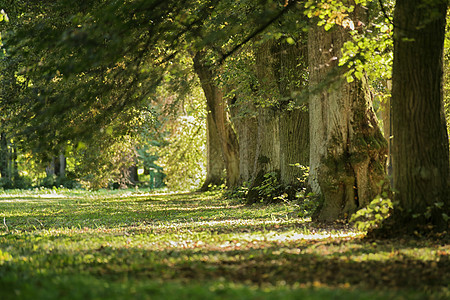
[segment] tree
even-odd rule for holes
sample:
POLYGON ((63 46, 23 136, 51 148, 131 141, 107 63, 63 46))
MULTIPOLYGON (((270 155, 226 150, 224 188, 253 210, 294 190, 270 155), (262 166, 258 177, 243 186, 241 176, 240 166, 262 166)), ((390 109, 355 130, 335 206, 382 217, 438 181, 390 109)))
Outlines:
POLYGON ((306 46, 303 42, 304 36, 297 35, 297 42, 288 43, 285 39, 278 40, 270 39, 257 46, 255 67, 258 80, 258 92, 261 99, 258 108, 257 122, 258 122, 255 170, 251 187, 247 199, 250 204, 262 200, 270 202, 274 201, 273 197, 286 192, 292 200, 295 195, 295 190, 298 186, 302 171, 295 164, 306 166, 309 162, 309 118, 306 105, 300 102, 297 98, 305 85, 306 55, 306 46), (268 195, 261 197, 260 187, 267 178, 267 174, 273 174, 278 182, 278 195, 268 195))
POLYGON ((211 67, 207 65, 204 52, 197 52, 194 58, 194 68, 200 80, 205 96, 207 103, 208 115, 210 115, 207 120, 211 120, 213 124, 213 130, 209 132, 214 133, 214 129, 217 130, 217 134, 219 138, 223 157, 225 164, 227 183, 227 188, 233 188, 238 186, 239 182, 239 147, 238 140, 230 119, 230 115, 227 109, 228 105, 224 98, 224 92, 216 83, 216 76, 211 67))
MULTIPOLYGON (((177 56, 190 30, 195 31, 202 23, 213 7, 209 1, 195 1, 195 11, 185 3, 192 1, 103 1, 93 0, 74 3, 70 1, 61 0, 40 2, 24 1, 17 3, 9 3, 5 9, 11 10, 10 20, 14 20, 4 33, 4 47, 8 56, 22 58, 23 64, 17 75, 22 75, 31 83, 36 95, 30 99, 24 115, 30 122, 20 130, 39 147, 52 147, 58 149, 68 140, 85 142, 95 136, 101 136, 111 122, 118 118, 129 118, 139 108, 148 104, 149 97, 154 93, 156 88, 174 68, 178 69, 180 65, 171 63, 177 56)), ((128 128, 122 128, 116 135, 123 134, 128 128)))
MULTIPOLYGON (((254 116, 255 112, 247 112, 255 109, 253 95, 248 95, 253 92, 247 88, 250 83, 245 76, 253 66, 245 64, 250 47, 243 46, 259 33, 263 31, 289 9, 277 2, 267 1, 256 2, 252 1, 219 1, 218 5, 208 20, 201 36, 206 36, 205 40, 210 42, 203 47, 213 50, 208 53, 207 60, 204 51, 199 51, 194 59, 197 72, 200 78, 207 99, 208 109, 216 123, 216 127, 222 144, 222 153, 227 173, 227 184, 230 189, 254 178, 256 146, 256 122, 254 116), (225 128, 228 133, 224 134, 221 128, 225 128), (222 125, 223 119, 227 123, 226 127, 222 125), (198 59, 201 53, 204 59, 198 59), (244 22, 247 26, 239 26, 244 22)), ((289 6, 293 6, 293 1, 289 6)))
MULTIPOLYGON (((378 126, 377 119, 372 108, 372 97, 369 90, 366 76, 362 74, 351 82, 347 82, 342 77, 344 70, 337 67, 339 60, 342 56, 341 49, 345 41, 349 40, 349 32, 342 26, 336 25, 327 31, 323 27, 313 26, 310 31, 308 38, 308 47, 311 97, 309 102, 310 120, 310 184, 313 192, 322 198, 323 203, 318 216, 319 220, 330 221, 347 217, 372 201, 376 195, 381 194, 381 184, 385 177, 385 162, 387 151, 387 145, 378 126)), ((364 24, 360 6, 353 17, 353 24, 364 24)))
POLYGON ((211 187, 215 186, 219 186, 223 183, 225 174, 224 175, 225 165, 224 160, 222 154, 222 150, 221 143, 217 128, 211 112, 208 109, 207 113, 206 128, 207 129, 206 144, 207 151, 206 158, 206 176, 205 180, 200 189, 202 191, 207 191, 211 187))
POLYGON ((97 147, 126 152, 119 144, 120 137, 130 138, 130 132, 135 132, 132 123, 135 118, 154 98, 156 87, 163 82, 167 86, 172 84, 181 90, 180 83, 190 82, 179 71, 184 64, 175 62, 189 31, 201 25, 213 6, 207 1, 104 1, 92 0, 75 3, 63 0, 34 2, 23 0, 4 3, 12 21, 2 28, 6 42, 4 47, 7 57, 21 60, 21 64, 15 73, 25 79, 30 97, 12 98, 0 103, 2 110, 26 98, 26 104, 21 115, 13 120, 17 127, 19 136, 27 138, 28 149, 42 153, 43 159, 53 157, 68 142, 76 149, 78 144, 83 146, 78 156, 88 167, 78 171, 80 175, 93 170, 101 184, 105 183, 113 165, 99 166, 104 160, 99 158, 119 160, 116 155, 109 155, 97 147), (195 4, 195 11, 191 9, 187 2, 195 4), (98 148, 98 153, 88 154, 98 148))
POLYGON ((412 231, 429 224, 440 230, 447 230, 450 206, 448 185, 449 167, 448 139, 443 111, 443 48, 446 16, 448 0, 421 1, 417 0, 397 0, 394 15, 394 57, 392 83, 392 114, 393 142, 392 154, 393 158, 393 177, 394 199, 398 203, 394 210, 392 219, 395 224, 388 229, 412 231))

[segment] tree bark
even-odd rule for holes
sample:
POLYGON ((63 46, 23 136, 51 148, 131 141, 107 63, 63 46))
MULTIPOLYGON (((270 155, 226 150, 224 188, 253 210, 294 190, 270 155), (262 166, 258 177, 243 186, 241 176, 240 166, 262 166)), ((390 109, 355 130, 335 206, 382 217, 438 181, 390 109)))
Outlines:
MULTIPOLYGON (((391 99, 384 99, 381 103, 381 116, 383 123, 383 135, 388 142, 388 146, 387 169, 387 174, 390 180, 391 187, 393 183, 392 178, 392 154, 391 156, 392 150, 392 127, 391 120, 392 116, 391 111, 391 99)), ((392 80, 387 80, 386 84, 388 91, 391 92, 392 90, 392 80)))
MULTIPOLYGON (((292 100, 293 107, 281 107, 280 123, 279 127, 281 148, 280 167, 280 182, 287 187, 294 189, 299 185, 299 179, 303 174, 301 169, 293 165, 298 164, 304 166, 309 166, 309 115, 307 103, 302 103, 297 100, 293 100, 303 89, 305 85, 305 71, 307 68, 307 45, 301 43, 294 45, 290 45, 286 43, 279 43, 276 52, 278 63, 277 81, 280 95, 285 103, 292 100)), ((294 196, 295 193, 290 195, 294 196)))
POLYGON ((239 142, 240 182, 239 184, 247 186, 252 180, 255 168, 255 156, 256 154, 258 126, 257 119, 255 115, 256 108, 253 102, 247 101, 246 102, 235 105, 231 107, 231 112, 234 125, 236 129, 239 142))
POLYGON ((207 108, 219 136, 226 171, 227 187, 231 189, 237 187, 239 183, 239 146, 237 136, 231 123, 229 114, 227 110, 228 105, 224 98, 224 94, 214 81, 215 76, 213 70, 204 63, 204 52, 198 52, 194 58, 194 68, 200 80, 205 96, 207 103, 207 108))
POLYGON ((258 109, 258 128, 255 167, 253 181, 247 199, 248 204, 263 200, 270 203, 274 199, 262 199, 257 189, 265 179, 264 175, 270 173, 277 178, 279 193, 287 192, 292 199, 295 194, 295 189, 299 184, 298 178, 301 177, 301 169, 292 165, 296 164, 307 165, 309 158, 309 116, 305 105, 299 105, 293 98, 301 91, 303 83, 302 78, 306 67, 306 49, 300 44, 292 45, 274 40, 270 40, 260 45, 256 52, 256 73, 260 86, 261 92, 265 98, 258 109))
POLYGON ((393 157, 393 178, 395 194, 395 199, 399 204, 398 209, 394 210, 394 222, 398 227, 407 224, 406 228, 412 230, 422 225, 429 223, 442 230, 448 229, 448 222, 443 214, 450 215, 449 210, 450 205, 448 191, 449 165, 448 141, 445 118, 443 111, 443 47, 445 32, 445 24, 448 1, 436 0, 427 2, 416 0, 397 0, 394 15, 394 52, 392 97, 393 157))
POLYGON ((314 25, 310 30, 308 40, 310 80, 311 93, 309 106, 310 118, 310 178, 309 182, 313 192, 321 196, 323 203, 318 216, 318 220, 329 221, 348 217, 358 209, 367 205, 375 196, 381 192, 380 182, 385 179, 385 165, 387 150, 387 144, 378 126, 377 120, 372 108, 372 99, 366 78, 349 83, 343 81, 337 68, 342 46, 349 36, 343 28, 336 26, 328 31, 314 25))
POLYGON ((219 137, 215 123, 213 119, 210 111, 208 111, 207 116, 207 141, 206 139, 207 147, 207 161, 206 165, 207 171, 206 178, 200 190, 201 191, 206 191, 210 189, 210 187, 216 186, 220 186, 224 182, 225 174, 224 172, 225 168, 224 160, 222 154, 220 137, 219 137))

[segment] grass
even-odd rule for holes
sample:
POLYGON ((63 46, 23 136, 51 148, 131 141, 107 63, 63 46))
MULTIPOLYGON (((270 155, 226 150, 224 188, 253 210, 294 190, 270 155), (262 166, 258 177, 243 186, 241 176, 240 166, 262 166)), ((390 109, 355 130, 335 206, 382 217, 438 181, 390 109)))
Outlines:
POLYGON ((363 234, 340 224, 313 224, 311 220, 298 218, 295 206, 283 204, 268 206, 244 206, 238 202, 225 199, 220 193, 160 194, 153 195, 140 191, 91 192, 63 190, 37 190, 0 193, 0 278, 0 299, 253 299, 448 299, 450 295, 450 246, 436 241, 422 240, 398 240, 366 241, 363 234))

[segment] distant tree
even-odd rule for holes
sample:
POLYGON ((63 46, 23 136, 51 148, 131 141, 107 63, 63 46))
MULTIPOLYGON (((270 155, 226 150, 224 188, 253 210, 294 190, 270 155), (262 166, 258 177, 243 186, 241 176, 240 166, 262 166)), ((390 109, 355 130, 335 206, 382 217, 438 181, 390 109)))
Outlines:
POLYGON ((237 187, 239 183, 239 146, 237 136, 230 119, 231 117, 227 109, 228 105, 224 98, 224 91, 220 88, 216 82, 216 77, 214 69, 210 66, 208 66, 208 62, 205 58, 205 54, 202 52, 197 52, 194 58, 194 68, 200 80, 206 98, 208 114, 212 123, 212 134, 216 129, 221 148, 226 171, 227 187, 232 188, 237 187))

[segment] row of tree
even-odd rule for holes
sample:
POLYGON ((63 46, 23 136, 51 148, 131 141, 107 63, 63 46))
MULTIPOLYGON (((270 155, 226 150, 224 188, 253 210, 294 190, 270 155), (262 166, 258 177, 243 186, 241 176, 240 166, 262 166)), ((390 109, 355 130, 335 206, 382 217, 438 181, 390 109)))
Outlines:
MULTIPOLYGON (((307 50, 303 39, 297 36, 294 43, 273 38, 255 40, 246 52, 252 51, 254 56, 254 78, 258 86, 253 96, 265 97, 263 106, 255 101, 247 101, 236 109, 256 111, 256 117, 235 118, 237 122, 231 122, 235 103, 240 99, 239 89, 226 82, 219 87, 216 79, 221 71, 214 65, 208 66, 201 51, 194 56, 194 66, 204 89, 211 120, 208 124, 209 166, 220 166, 220 158, 215 158, 217 151, 212 144, 220 145, 229 187, 235 187, 250 179, 249 203, 261 196, 260 187, 268 174, 275 174, 283 187, 295 186, 295 181, 301 176, 300 169, 296 173, 293 162, 310 166, 309 185, 313 192, 321 197, 322 204, 318 218, 327 222, 351 215, 371 202, 378 195, 390 198, 389 185, 392 184, 396 208, 391 219, 396 224, 403 224, 412 229, 417 224, 431 224, 441 229, 447 229, 449 200, 448 191, 448 141, 445 118, 443 113, 442 62, 447 1, 436 1, 428 3, 397 1, 393 19, 394 41, 391 105, 387 106, 390 112, 386 140, 382 134, 372 107, 372 97, 366 72, 356 71, 345 80, 346 68, 339 68, 345 44, 355 35, 368 30, 366 24, 373 22, 373 13, 367 7, 356 6, 352 9, 339 11, 325 3, 316 3, 312 15, 328 14, 322 10, 333 9, 337 15, 334 28, 315 26, 318 20, 312 19, 307 36, 307 50), (305 112, 305 105, 297 95, 306 89, 301 77, 308 65, 309 117, 305 112), (391 142, 390 161, 392 165, 392 177, 386 177, 386 160, 388 156, 387 138, 391 142), (294 102, 293 108, 285 104, 294 102), (222 99, 230 91, 227 99, 222 99)), ((209 167, 207 184, 220 178, 220 168, 209 167)), ((383 6, 377 11, 391 21, 383 6)), ((352 62, 363 58, 363 54, 356 54, 352 62)))
POLYGON ((20 92, 3 93, 1 104, 19 126, 18 135, 27 135, 27 144, 30 148, 60 151, 67 142, 94 145, 108 133, 110 138, 130 135, 135 115, 160 103, 160 86, 179 100, 171 101, 177 112, 199 78, 206 99, 207 173, 203 188, 221 183, 225 172, 227 186, 232 189, 249 183, 248 202, 273 200, 274 193, 263 193, 264 186, 288 197, 294 197, 305 169, 297 166, 309 166, 309 188, 321 201, 318 219, 328 221, 345 218, 367 205, 378 195, 395 198, 396 207, 390 219, 397 229, 402 224, 413 230, 420 224, 430 224, 442 230, 447 229, 449 210, 448 181, 449 164, 447 131, 443 110, 443 51, 448 0, 419 1, 396 0, 395 7, 388 1, 233 1, 229 0, 111 1, 90 0, 75 4, 66 0, 37 2, 21 0, 4 4, 10 20, 3 33, 5 69, 10 71, 9 79, 20 92), (392 97, 388 106, 390 114, 389 146, 381 131, 373 107, 374 91, 386 90, 392 79, 392 97), (392 178, 386 176, 386 160, 390 155, 392 163, 392 178), (388 67, 393 57, 392 77, 388 67))

